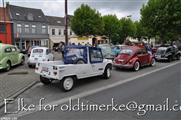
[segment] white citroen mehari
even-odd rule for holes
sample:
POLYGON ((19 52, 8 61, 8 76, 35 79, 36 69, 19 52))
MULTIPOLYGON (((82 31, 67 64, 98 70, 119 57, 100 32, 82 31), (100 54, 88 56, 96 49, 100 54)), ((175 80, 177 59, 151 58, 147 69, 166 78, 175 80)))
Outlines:
POLYGON ((106 79, 110 78, 111 74, 112 66, 112 60, 104 59, 100 48, 85 46, 66 46, 64 52, 64 61, 47 61, 37 63, 36 66, 35 72, 40 75, 40 80, 43 84, 47 85, 51 83, 54 80, 59 80, 61 83, 61 88, 65 91, 70 91, 74 86, 75 80, 91 77, 97 76, 101 76, 101 75, 106 79))

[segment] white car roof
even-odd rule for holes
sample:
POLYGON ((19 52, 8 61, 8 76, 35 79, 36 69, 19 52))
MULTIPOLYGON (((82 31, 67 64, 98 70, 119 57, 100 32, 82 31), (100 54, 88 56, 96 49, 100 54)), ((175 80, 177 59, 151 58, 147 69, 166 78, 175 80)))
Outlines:
POLYGON ((157 49, 162 50, 166 50, 168 48, 166 47, 160 47, 157 49))
POLYGON ((38 49, 44 49, 42 50, 50 49, 46 47, 36 47, 31 50, 38 49))

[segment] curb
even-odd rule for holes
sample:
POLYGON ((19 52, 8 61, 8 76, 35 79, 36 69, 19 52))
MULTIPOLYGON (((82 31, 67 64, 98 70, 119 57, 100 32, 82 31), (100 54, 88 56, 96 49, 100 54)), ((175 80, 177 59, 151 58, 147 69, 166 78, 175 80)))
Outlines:
MULTIPOLYGON (((34 81, 36 82, 33 82, 25 87, 21 89, 14 94, 8 97, 9 98, 15 98, 24 92, 38 83, 40 82, 38 81, 34 81)), ((4 102, 0 102, 0 107, 1 109, 4 105, 4 102)))

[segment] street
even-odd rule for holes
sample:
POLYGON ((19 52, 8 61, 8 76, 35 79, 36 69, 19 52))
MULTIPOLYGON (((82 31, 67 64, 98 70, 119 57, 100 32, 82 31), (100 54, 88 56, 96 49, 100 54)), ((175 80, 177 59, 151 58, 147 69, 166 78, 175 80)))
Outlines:
MULTIPOLYGON (((141 104, 156 104, 161 103, 168 98, 173 104, 175 100, 179 100, 180 96, 180 81, 181 77, 180 73, 181 67, 181 62, 174 62, 172 63, 157 63, 155 67, 147 67, 137 72, 126 70, 113 70, 111 79, 105 80, 100 77, 91 78, 87 79, 79 80, 75 88, 71 91, 66 93, 61 91, 60 88, 59 83, 54 83, 49 86, 45 86, 41 83, 37 84, 30 89, 26 91, 22 94, 17 97, 20 98, 24 98, 27 105, 28 104, 33 104, 37 105, 39 100, 44 97, 45 99, 44 103, 49 104, 47 103, 55 104, 55 103, 60 105, 67 102, 68 99, 73 98, 79 98, 86 103, 86 101, 91 101, 88 103, 107 104, 111 103, 111 99, 114 98, 117 104, 127 103, 130 101, 135 101, 141 104), (101 91, 96 91, 96 89, 103 88, 112 84, 118 84, 119 82, 120 85, 114 87, 110 87, 110 89, 104 89, 101 91), (169 66, 168 68, 160 69, 164 67, 173 64, 173 66, 169 66), (122 84, 120 82, 128 81, 130 78, 131 80, 122 84), (90 91, 94 91, 93 94, 89 93, 90 91), (150 71, 155 71, 153 73, 150 71)), ((139 116, 136 111, 134 112, 129 111, 121 112, 115 112, 110 111, 104 112, 80 112, 82 111, 76 112, 70 112, 60 111, 59 106, 56 111, 42 112, 37 112, 33 111, 29 112, 19 112, 19 114, 11 115, 23 120, 26 119, 59 119, 61 116, 61 119, 90 119, 88 118, 95 119, 124 119, 122 120, 129 119, 147 119, 151 120, 160 119, 178 120, 180 118, 180 114, 177 112, 153 112, 155 111, 148 112, 143 116, 139 116)), ((12 111, 16 111, 17 107, 17 102, 8 105, 8 110, 12 111)), ((38 76, 37 76, 32 79, 36 80, 40 80, 38 76)), ((4 112, 4 107, 0 110, 2 114, 4 112)), ((30 70, 32 75, 34 74, 31 68, 30 70)), ((2 74, 7 74, 6 72, 2 74)), ((1 115, 4 116, 5 114, 1 115)))

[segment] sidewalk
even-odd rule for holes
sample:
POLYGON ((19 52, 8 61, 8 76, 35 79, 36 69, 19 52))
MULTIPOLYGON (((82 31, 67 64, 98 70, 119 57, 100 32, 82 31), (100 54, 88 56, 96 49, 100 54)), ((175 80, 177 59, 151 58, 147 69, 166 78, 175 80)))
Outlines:
MULTIPOLYGON (((17 68, 18 70, 18 73, 22 73, 21 72, 24 74, 19 74, 10 75, 7 73, 3 74, 0 74, 0 108, 4 103, 4 99, 7 98, 12 98, 16 97, 23 92, 38 82, 39 78, 39 76, 35 74, 30 73, 34 71, 30 70, 28 71, 24 69, 19 69, 17 68), (25 74, 25 72, 28 72, 28 74, 25 74)), ((8 73, 10 73, 17 72, 17 71, 13 70, 8 73)))
MULTIPOLYGON (((0 107, 3 106, 5 97, 6 98, 12 98, 16 97, 34 85, 38 82, 39 82, 39 75, 35 74, 34 69, 32 69, 28 68, 27 64, 23 65, 25 66, 18 66, 14 68, 8 72, 0 72, 0 107)), ((52 53, 54 54, 55 60, 61 60, 62 58, 62 57, 61 53, 56 52, 52 53)))

